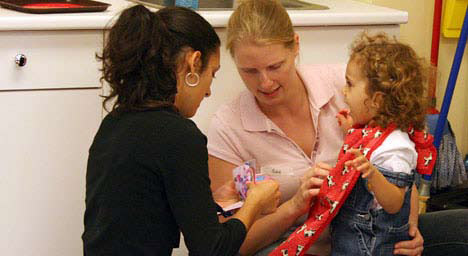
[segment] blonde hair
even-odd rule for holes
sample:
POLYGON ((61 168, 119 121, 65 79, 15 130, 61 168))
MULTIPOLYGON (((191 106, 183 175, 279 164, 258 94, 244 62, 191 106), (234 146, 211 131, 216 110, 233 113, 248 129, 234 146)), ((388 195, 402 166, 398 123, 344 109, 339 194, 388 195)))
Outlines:
POLYGON ((278 0, 240 0, 240 3, 231 16, 228 22, 227 31, 227 41, 226 48, 230 51, 231 55, 234 55, 234 43, 246 40, 251 40, 256 43, 261 44, 266 44, 283 43, 285 47, 292 48, 294 44, 294 32, 291 20, 286 10, 278 0))
POLYGON ((351 45, 351 55, 350 60, 355 59, 362 69, 363 74, 368 80, 367 94, 371 96, 377 92, 382 92, 384 96, 377 114, 374 119, 378 125, 385 127, 391 123, 395 123, 399 129, 404 130, 411 126, 417 129, 424 129, 427 104, 424 97, 427 65, 422 58, 419 58, 413 49, 409 46, 399 42, 395 39, 390 39, 385 33, 381 33, 371 36, 366 33, 362 33, 358 39, 351 45))

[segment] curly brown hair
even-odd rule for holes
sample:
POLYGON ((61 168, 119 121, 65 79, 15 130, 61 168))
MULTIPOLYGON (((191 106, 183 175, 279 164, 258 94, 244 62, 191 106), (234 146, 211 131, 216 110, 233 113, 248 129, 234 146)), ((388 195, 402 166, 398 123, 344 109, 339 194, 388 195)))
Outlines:
POLYGON ((384 33, 380 33, 372 36, 366 33, 362 33, 358 39, 354 41, 351 47, 351 60, 355 59, 362 69, 364 75, 368 80, 369 84, 367 90, 368 95, 373 95, 377 92, 383 92, 383 98, 376 115, 373 119, 377 124, 383 127, 387 127, 391 123, 395 123, 398 128, 402 130, 407 130, 410 126, 416 129, 424 129, 425 125, 425 116, 427 105, 424 95, 426 78, 426 73, 427 66, 422 58, 418 57, 414 50, 409 46, 398 41, 394 38, 390 38, 384 33))
POLYGON ((174 102, 177 91, 177 69, 182 53, 189 49, 201 52, 201 72, 206 68, 209 57, 220 47, 220 40, 213 28, 205 19, 195 12, 187 8, 179 7, 169 7, 161 9, 154 13, 140 4, 123 11, 110 30, 102 55, 96 55, 97 59, 103 62, 101 81, 105 80, 111 88, 110 94, 104 97, 103 107, 107 110, 106 103, 116 97, 111 113, 134 111, 142 111, 162 107, 175 107, 174 102))

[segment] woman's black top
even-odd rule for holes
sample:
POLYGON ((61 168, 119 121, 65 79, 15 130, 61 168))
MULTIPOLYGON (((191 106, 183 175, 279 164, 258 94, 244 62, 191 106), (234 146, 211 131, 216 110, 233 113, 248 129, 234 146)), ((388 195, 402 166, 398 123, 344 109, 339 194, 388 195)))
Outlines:
POLYGON ((180 235, 179 230, 183 233, 186 245, 191 255, 236 255, 246 235, 245 226, 237 219, 232 219, 222 224, 218 220, 215 203, 212 197, 208 172, 208 155, 206 145, 206 138, 192 121, 168 108, 162 109, 105 116, 89 151, 86 181, 86 209, 84 219, 85 230, 82 237, 84 244, 84 255, 170 255, 173 249, 179 246, 180 235))

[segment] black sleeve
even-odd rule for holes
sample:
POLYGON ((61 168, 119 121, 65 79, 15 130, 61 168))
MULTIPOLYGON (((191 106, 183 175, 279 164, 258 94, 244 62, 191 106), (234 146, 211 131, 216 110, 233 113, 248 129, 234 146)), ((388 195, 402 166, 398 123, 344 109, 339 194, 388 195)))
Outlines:
POLYGON ((236 255, 246 236, 246 230, 244 225, 239 219, 233 219, 221 224, 217 218, 215 202, 212 197, 208 172, 208 156, 206 144, 206 138, 191 121, 187 121, 185 125, 171 130, 170 139, 167 143, 167 150, 162 166, 162 176, 170 207, 179 226, 184 236, 186 245, 191 255, 236 255))

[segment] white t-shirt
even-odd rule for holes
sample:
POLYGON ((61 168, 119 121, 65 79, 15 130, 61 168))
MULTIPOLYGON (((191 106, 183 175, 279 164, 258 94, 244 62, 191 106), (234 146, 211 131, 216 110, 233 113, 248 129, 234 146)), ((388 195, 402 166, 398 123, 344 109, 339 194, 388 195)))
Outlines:
MULTIPOLYGON (((416 168, 418 155, 415 149, 415 144, 412 142, 407 133, 400 130, 396 130, 391 133, 388 136, 381 145, 381 146, 374 150, 370 158, 370 162, 375 166, 381 167, 389 171, 396 172, 400 172, 408 174, 412 174, 413 170, 416 168)), ((374 197, 374 202, 373 209, 378 209, 382 208, 374 197)))

